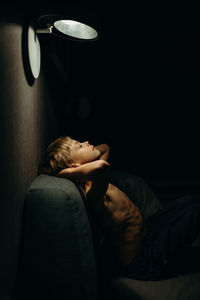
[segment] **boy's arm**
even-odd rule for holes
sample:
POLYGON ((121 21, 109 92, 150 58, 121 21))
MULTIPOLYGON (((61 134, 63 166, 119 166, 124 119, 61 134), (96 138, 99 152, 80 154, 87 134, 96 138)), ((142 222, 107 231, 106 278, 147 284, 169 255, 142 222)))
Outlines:
POLYGON ((64 177, 70 179, 77 179, 94 180, 99 177, 99 175, 103 174, 104 173, 106 169, 108 169, 110 165, 107 161, 103 160, 99 159, 101 160, 96 160, 91 162, 80 165, 76 167, 72 167, 66 168, 60 171, 58 176, 60 177, 64 177))
POLYGON ((105 160, 107 161, 109 157, 110 151, 110 146, 106 144, 102 144, 95 146, 95 149, 99 150, 100 154, 99 159, 105 160))
POLYGON ((74 180, 78 179, 79 180, 86 180, 84 181, 90 180, 92 183, 91 187, 87 193, 87 197, 88 201, 93 208, 93 210, 98 212, 101 208, 103 204, 104 196, 106 193, 108 187, 109 179, 109 173, 110 165, 107 161, 103 160, 97 160, 92 162, 91 162, 78 166, 74 168, 67 168, 62 170, 59 174, 60 177, 63 177, 74 180))

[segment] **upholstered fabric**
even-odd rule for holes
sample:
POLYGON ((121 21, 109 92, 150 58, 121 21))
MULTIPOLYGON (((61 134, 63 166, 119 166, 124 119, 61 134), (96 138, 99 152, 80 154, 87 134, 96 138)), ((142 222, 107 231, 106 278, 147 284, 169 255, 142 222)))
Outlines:
MULTIPOLYGON (((112 280, 110 288, 107 297, 109 300, 111 296, 117 300, 192 300, 200 300, 200 272, 195 273, 185 274, 165 280, 155 281, 148 281, 136 280, 128 278, 119 277, 112 280)), ((112 182, 122 189, 135 203, 140 208, 145 220, 159 210, 163 206, 161 204, 146 182, 141 178, 121 171, 117 171, 112 173, 112 182)), ((193 246, 197 246, 200 247, 200 236, 193 242, 193 246)))
POLYGON ((44 299, 53 300, 68 299, 73 300, 80 299, 94 300, 98 299, 99 295, 97 276, 93 248, 93 244, 88 219, 82 195, 73 182, 63 178, 54 177, 46 175, 39 175, 32 183, 28 191, 25 203, 23 229, 21 256, 20 266, 18 299, 44 299))
POLYGON ((127 278, 118 278, 113 281, 111 287, 111 292, 113 299, 120 300, 182 300, 200 300, 200 273, 191 273, 189 274, 181 275, 177 277, 165 280, 157 281, 143 281, 135 280, 127 278))
POLYGON ((129 172, 115 170, 111 174, 111 182, 115 185, 119 187, 122 191, 126 193, 129 197, 139 208, 145 220, 149 217, 155 213, 161 208, 162 208, 162 205, 154 193, 149 186, 141 177, 128 173, 129 172))

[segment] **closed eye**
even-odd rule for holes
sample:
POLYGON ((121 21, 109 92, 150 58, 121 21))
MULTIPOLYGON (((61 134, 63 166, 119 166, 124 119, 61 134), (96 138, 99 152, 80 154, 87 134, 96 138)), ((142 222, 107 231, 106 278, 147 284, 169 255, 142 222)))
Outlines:
POLYGON ((77 141, 76 140, 75 145, 76 149, 83 147, 82 146, 82 144, 77 141))

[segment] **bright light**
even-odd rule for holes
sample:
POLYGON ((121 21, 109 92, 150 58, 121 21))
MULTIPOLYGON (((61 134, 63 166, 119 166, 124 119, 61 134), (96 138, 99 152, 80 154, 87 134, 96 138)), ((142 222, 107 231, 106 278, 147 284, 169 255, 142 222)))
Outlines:
POLYGON ((54 22, 54 25, 57 30, 69 36, 81 39, 85 39, 88 40, 97 38, 98 34, 96 30, 86 24, 71 20, 59 20, 54 22))

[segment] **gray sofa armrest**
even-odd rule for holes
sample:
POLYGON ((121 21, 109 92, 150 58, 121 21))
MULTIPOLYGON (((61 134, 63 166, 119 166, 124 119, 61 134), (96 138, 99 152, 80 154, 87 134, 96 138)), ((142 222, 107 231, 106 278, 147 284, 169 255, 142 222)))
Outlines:
POLYGON ((58 300, 63 299, 77 299, 94 300, 99 299, 99 293, 98 282, 91 230, 84 202, 83 196, 74 183, 66 179, 46 175, 42 174, 35 178, 30 187, 27 193, 25 202, 23 223, 22 230, 22 239, 20 260, 17 289, 17 299, 38 299, 54 299, 58 300))

